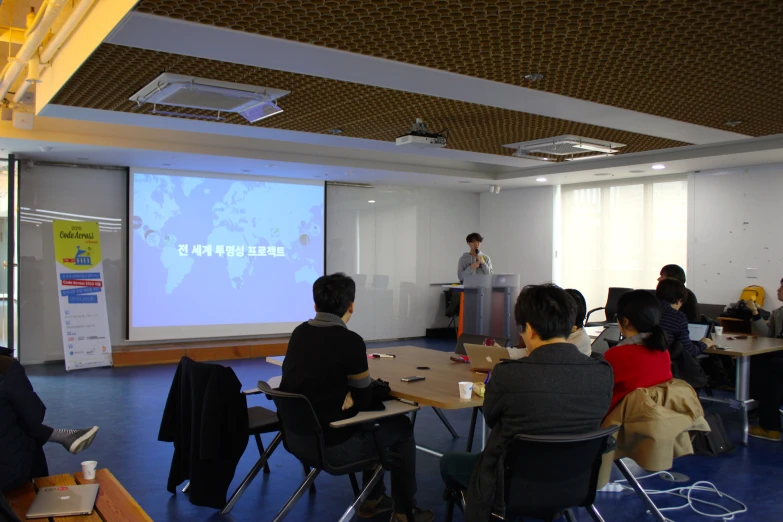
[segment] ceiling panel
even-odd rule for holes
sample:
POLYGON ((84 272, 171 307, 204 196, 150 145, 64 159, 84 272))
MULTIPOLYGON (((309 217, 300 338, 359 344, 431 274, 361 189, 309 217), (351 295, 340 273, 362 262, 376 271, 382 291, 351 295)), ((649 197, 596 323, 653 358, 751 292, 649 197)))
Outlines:
POLYGON ((374 56, 545 91, 696 124, 757 136, 783 133, 783 96, 779 95, 783 76, 783 2, 777 0, 300 0, 140 0, 138 11, 374 56), (524 78, 533 72, 544 76, 535 83, 524 78), (742 122, 734 128, 725 124, 730 120, 742 122))
MULTIPOLYGON (((57 104, 87 108, 147 114, 153 109, 151 105, 138 107, 127 99, 163 71, 288 90, 292 93, 280 100, 283 113, 253 124, 257 126, 315 133, 328 133, 333 129, 340 129, 343 136, 376 140, 391 141, 408 131, 416 117, 423 117, 433 131, 449 130, 449 148, 474 152, 502 155, 509 155, 514 151, 501 147, 508 143, 571 134, 628 145, 621 150, 626 153, 677 147, 686 143, 585 124, 452 100, 274 70, 139 49, 103 43, 52 101, 57 104)), ((249 125, 247 121, 237 115, 228 115, 227 123, 249 125)), ((215 114, 188 110, 197 114, 215 114)))

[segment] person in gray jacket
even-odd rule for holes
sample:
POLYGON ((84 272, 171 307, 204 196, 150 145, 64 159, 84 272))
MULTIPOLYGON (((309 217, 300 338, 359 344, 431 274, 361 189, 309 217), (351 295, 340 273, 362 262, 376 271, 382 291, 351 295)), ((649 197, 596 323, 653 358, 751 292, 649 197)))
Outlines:
MULTIPOLYGON (((753 396, 759 401, 759 425, 750 427, 749 435, 759 438, 776 441, 780 441, 783 427, 779 410, 783 397, 783 352, 778 351, 753 357, 752 373, 753 396)), ((747 301, 747 305, 753 314, 751 323, 754 332, 762 337, 783 338, 783 306, 772 312, 769 321, 763 320, 754 301, 747 301)), ((781 279, 777 294, 777 299, 783 302, 783 279, 781 279)))
POLYGON ((463 282, 467 275, 482 274, 489 275, 494 273, 490 257, 481 252, 480 248, 483 238, 479 233, 470 233, 466 238, 466 242, 470 248, 469 252, 463 254, 459 259, 457 275, 460 282, 463 282))

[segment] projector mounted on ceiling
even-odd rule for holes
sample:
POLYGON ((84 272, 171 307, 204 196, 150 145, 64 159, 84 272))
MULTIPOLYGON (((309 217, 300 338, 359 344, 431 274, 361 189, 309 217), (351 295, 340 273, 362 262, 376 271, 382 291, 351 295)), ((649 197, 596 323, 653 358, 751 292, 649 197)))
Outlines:
POLYGON ((420 118, 416 118, 416 122, 408 133, 396 139, 396 146, 414 146, 417 148, 442 148, 446 146, 448 137, 448 130, 438 133, 429 131, 425 122, 420 118))
POLYGON ((154 104, 153 114, 185 116, 222 121, 221 113, 237 113, 252 123, 284 111, 275 102, 280 98, 290 93, 290 91, 168 73, 163 73, 146 86, 129 98, 139 105, 154 104), (217 112, 217 116, 210 116, 158 110, 157 105, 162 105, 217 112))
POLYGON ((625 147, 625 144, 604 141, 572 135, 564 135, 556 137, 504 145, 504 147, 516 149, 512 156, 516 157, 544 161, 557 160, 561 158, 568 160, 583 159, 610 156, 619 152, 619 148, 625 147), (585 154, 592 154, 595 156, 581 156, 585 154), (539 154, 534 156, 530 153, 539 154))

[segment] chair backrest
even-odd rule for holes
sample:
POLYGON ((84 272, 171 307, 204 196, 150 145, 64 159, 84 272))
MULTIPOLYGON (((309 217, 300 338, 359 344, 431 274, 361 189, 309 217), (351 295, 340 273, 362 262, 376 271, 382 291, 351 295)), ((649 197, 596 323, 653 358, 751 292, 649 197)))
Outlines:
POLYGON ((499 345, 503 347, 508 347, 509 338, 499 337, 491 337, 474 334, 461 334, 458 339, 455 351, 456 354, 462 355, 466 355, 466 351, 464 347, 465 344, 472 344, 483 345, 487 339, 493 339, 499 345))
POLYGON ((612 435, 618 430, 619 425, 582 434, 534 436, 518 434, 507 444, 505 494, 507 508, 506 515, 549 519, 553 515, 568 508, 586 506, 593 503, 603 455, 614 442, 612 435))
POLYGON ((620 331, 618 326, 611 326, 604 329, 600 334, 593 342, 591 346, 592 352, 602 354, 606 352, 610 348, 618 343, 620 339, 620 331))
POLYGON ((608 294, 605 308, 606 322, 613 322, 614 318, 617 313, 617 305, 621 296, 633 290, 632 288, 610 287, 608 290, 608 294))
POLYGON ((274 401, 281 424, 285 449, 303 463, 314 468, 324 469, 325 444, 323 436, 323 431, 315 412, 309 400, 303 395, 284 392, 271 388, 265 381, 258 381, 258 389, 274 401))

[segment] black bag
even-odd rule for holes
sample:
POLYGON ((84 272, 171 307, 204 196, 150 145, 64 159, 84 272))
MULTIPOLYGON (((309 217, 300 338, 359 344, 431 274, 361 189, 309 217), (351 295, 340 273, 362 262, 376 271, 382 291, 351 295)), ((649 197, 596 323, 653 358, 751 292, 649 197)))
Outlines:
POLYGON ((390 400, 390 395, 391 389, 389 383, 380 379, 373 379, 370 384, 371 396, 370 411, 378 411, 385 410, 384 402, 390 400))
POLYGON ((735 447, 733 443, 726 433, 721 417, 717 414, 713 413, 708 413, 705 418, 711 430, 710 432, 695 432, 692 436, 692 443, 695 455, 717 456, 728 453, 733 451, 735 447))
POLYGON ((705 387, 710 380, 703 370, 698 360, 691 354, 682 348, 682 344, 679 341, 672 344, 669 350, 671 358, 671 366, 673 377, 680 379, 688 383, 692 388, 699 389, 705 387))

